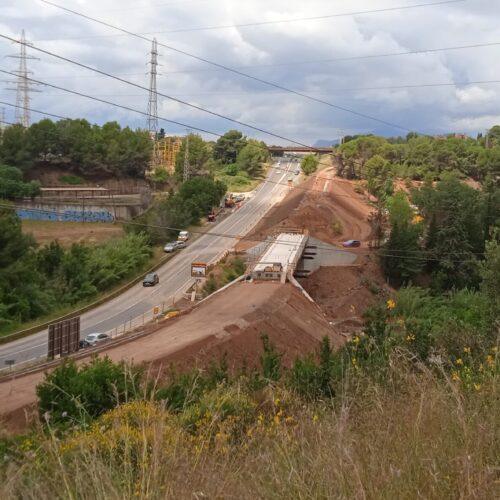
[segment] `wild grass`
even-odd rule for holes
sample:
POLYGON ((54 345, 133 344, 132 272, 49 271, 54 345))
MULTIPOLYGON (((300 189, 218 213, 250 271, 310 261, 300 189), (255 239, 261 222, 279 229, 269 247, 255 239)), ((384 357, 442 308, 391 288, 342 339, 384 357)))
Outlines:
POLYGON ((410 369, 404 355, 392 358, 386 380, 382 384, 363 376, 345 376, 335 398, 311 403, 300 399, 282 384, 270 384, 260 389, 250 388, 249 380, 242 376, 234 383, 222 383, 201 398, 200 404, 174 412, 153 398, 125 404, 106 414, 89 427, 61 436, 55 432, 39 433, 19 443, 17 455, 5 460, 0 485, 0 498, 52 499, 57 498, 280 498, 436 498, 499 498, 499 461, 498 430, 499 400, 498 380, 495 376, 477 391, 464 391, 446 376, 423 367, 410 369))

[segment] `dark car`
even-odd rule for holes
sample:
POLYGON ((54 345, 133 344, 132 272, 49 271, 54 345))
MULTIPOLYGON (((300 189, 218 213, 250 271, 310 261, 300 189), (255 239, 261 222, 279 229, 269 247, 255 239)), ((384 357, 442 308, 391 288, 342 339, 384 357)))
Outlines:
POLYGON ((150 286, 154 286, 159 283, 159 278, 157 273, 151 273, 147 275, 146 275, 143 281, 143 286, 145 287, 150 286))
POLYGON ((361 242, 358 240, 348 240, 342 243, 343 247, 353 248, 362 246, 361 245, 361 242))
POLYGON ((80 340, 79 343, 79 347, 80 349, 87 348, 91 346, 91 344, 85 340, 80 340))

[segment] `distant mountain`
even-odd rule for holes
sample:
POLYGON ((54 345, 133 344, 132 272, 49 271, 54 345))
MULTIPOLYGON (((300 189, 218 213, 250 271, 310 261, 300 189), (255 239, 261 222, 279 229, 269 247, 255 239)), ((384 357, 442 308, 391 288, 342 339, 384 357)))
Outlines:
POLYGON ((321 140, 317 140, 313 145, 315 147, 329 147, 333 145, 338 145, 339 143, 339 139, 332 140, 328 140, 320 139, 321 140))

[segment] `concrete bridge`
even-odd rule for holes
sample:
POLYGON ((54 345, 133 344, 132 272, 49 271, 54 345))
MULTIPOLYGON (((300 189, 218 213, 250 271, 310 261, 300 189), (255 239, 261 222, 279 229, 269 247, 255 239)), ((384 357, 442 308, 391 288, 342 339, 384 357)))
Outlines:
POLYGON ((268 150, 269 150, 271 154, 277 155, 281 155, 288 152, 299 153, 309 153, 313 154, 314 153, 329 154, 333 152, 333 147, 313 147, 287 146, 268 146, 268 150))

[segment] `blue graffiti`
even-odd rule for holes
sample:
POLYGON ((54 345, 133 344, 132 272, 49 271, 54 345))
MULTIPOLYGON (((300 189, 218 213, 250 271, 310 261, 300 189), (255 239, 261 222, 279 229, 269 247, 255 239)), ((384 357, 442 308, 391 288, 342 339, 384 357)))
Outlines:
POLYGON ((107 211, 91 211, 71 210, 67 210, 63 212, 58 212, 39 209, 18 209, 16 212, 19 218, 25 220, 55 221, 70 222, 113 222, 114 219, 111 213, 107 211))

